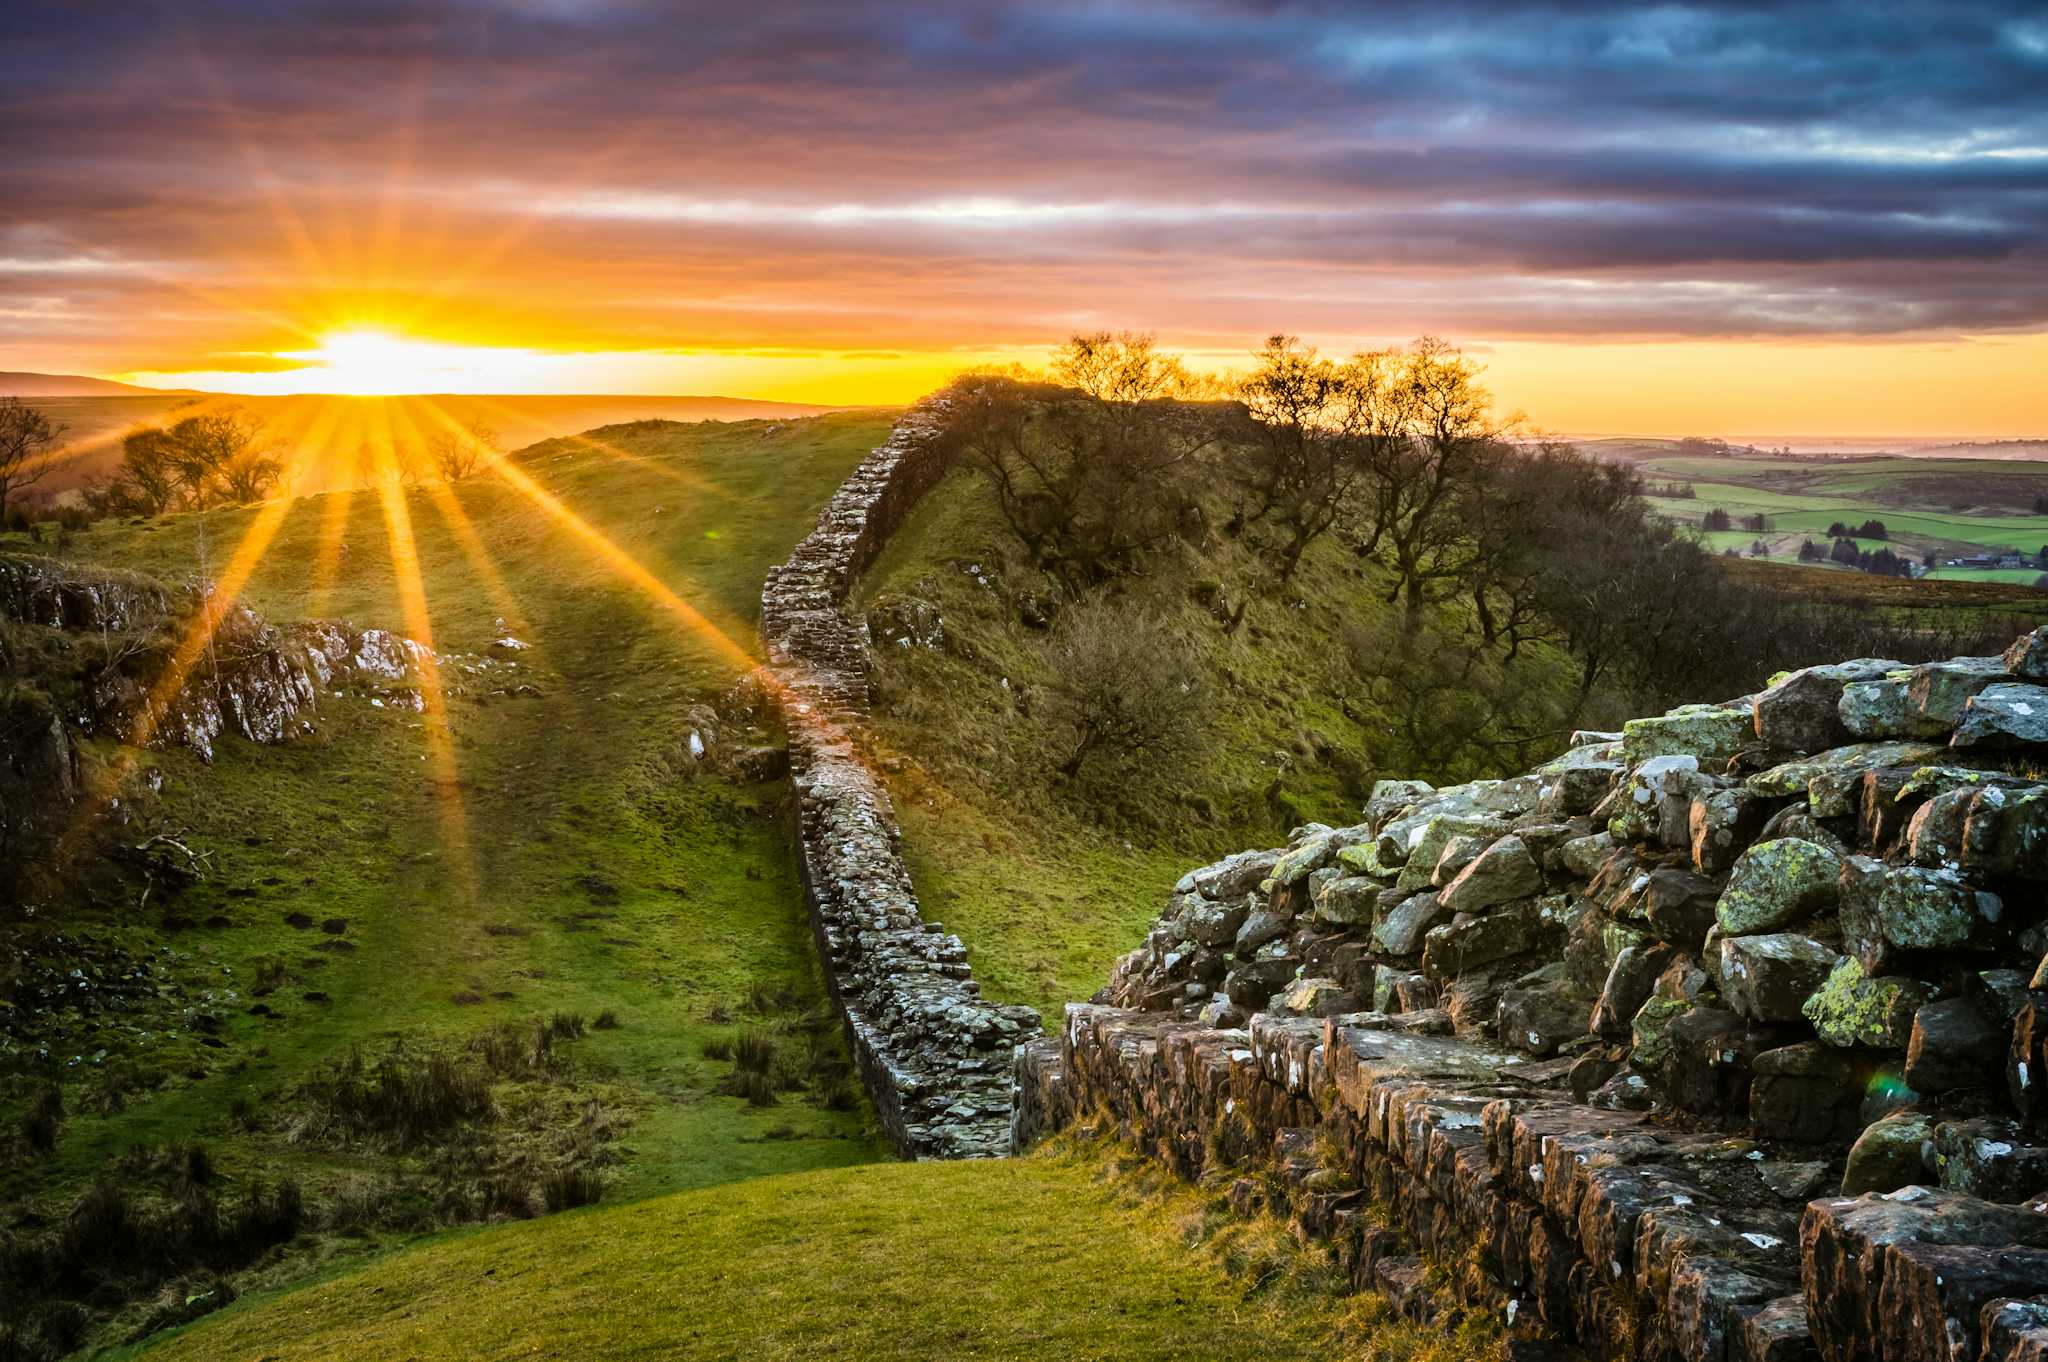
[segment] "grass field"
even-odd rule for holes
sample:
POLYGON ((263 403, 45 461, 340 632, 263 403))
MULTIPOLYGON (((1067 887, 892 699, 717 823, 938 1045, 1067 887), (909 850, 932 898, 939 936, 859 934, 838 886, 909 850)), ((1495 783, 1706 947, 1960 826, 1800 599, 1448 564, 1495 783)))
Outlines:
MULTIPOLYGON (((71 1111, 54 1155, 0 1173, 5 1200, 22 1207, 70 1196, 131 1146, 204 1140, 227 1179, 292 1172, 315 1194, 385 1168, 377 1152, 295 1144, 271 1124, 304 1076, 352 1051, 460 1045, 487 1028, 562 1011, 621 1020, 574 1043, 577 1097, 598 1099, 624 1132, 604 1195, 614 1201, 756 1175, 886 1158, 859 1103, 831 1110, 798 1092, 758 1109, 715 1091, 729 1067, 703 1053, 744 1026, 785 1025, 823 1005, 784 822, 782 782, 743 787, 691 770, 684 708, 714 699, 738 676, 739 662, 629 581, 583 537, 502 481, 480 476, 443 501, 434 487, 407 497, 437 647, 475 655, 508 630, 533 646, 516 656, 538 697, 450 701, 457 786, 442 791, 427 777, 421 717, 359 700, 323 700, 318 738, 272 748, 224 738, 211 768, 181 749, 148 756, 162 793, 135 792, 143 828, 175 829, 215 858, 209 875, 174 901, 175 925, 117 902, 71 907, 64 929, 172 963, 186 1003, 223 1018, 206 1045, 178 1016, 82 1020, 54 1067, 71 1111), (115 1074, 146 1075, 117 1110, 97 1110, 91 1093, 115 1074), (755 1016, 744 1000, 757 987, 782 999, 755 1016), (252 1010, 250 984, 267 975, 282 981, 252 1010)), ((525 450, 518 464, 601 535, 751 650, 762 574, 809 528, 819 504, 889 427, 889 415, 845 414, 808 421, 661 427, 619 437, 612 453, 569 440, 525 450)), ((299 500, 250 579, 245 599, 272 620, 333 617, 410 632, 378 498, 364 492, 299 500)), ((205 558, 218 571, 255 511, 94 526, 63 548, 69 558, 184 578, 205 558)), ((28 1089, 0 1085, 0 1109, 28 1089)))
POLYGON ((110 470, 120 457, 120 437, 137 426, 166 424, 192 412, 227 405, 241 406, 260 422, 266 434, 287 447, 310 440, 335 451, 337 458, 312 460, 296 489, 302 496, 349 486, 354 480, 349 457, 375 427, 432 431, 441 422, 436 410, 461 423, 478 422, 495 430, 507 450, 619 423, 651 419, 685 422, 777 419, 818 414, 828 408, 797 404, 711 397, 659 397, 538 395, 407 397, 402 398, 258 397, 176 394, 116 396, 42 397, 27 400, 64 428, 63 466, 41 483, 41 490, 59 492, 79 486, 89 475, 110 470))
POLYGON ((1013 1359, 1236 1359, 1242 1362, 1351 1356, 1382 1362, 1472 1362, 1501 1355, 1497 1327, 1477 1320, 1453 1334, 1391 1320, 1379 1298, 1334 1295, 1332 1278, 1275 1222, 1233 1223, 1214 1196, 1159 1182, 1105 1177, 1100 1155, 1086 1148, 1017 1160, 913 1164, 782 1176, 453 1238, 395 1256, 366 1270, 233 1307, 142 1353, 150 1362, 208 1358, 209 1362, 404 1362, 533 1356, 600 1359, 1013 1359))

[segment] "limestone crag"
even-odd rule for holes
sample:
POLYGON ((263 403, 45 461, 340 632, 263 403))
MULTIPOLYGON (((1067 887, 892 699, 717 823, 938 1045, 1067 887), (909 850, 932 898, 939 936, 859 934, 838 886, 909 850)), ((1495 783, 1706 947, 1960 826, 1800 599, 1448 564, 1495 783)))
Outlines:
POLYGON ((1575 736, 1567 752, 1524 776, 1436 790, 1418 782, 1380 782, 1355 826, 1299 828, 1285 848, 1243 853, 1184 876, 1154 928, 1093 1003, 1071 1006, 1061 1038, 1020 1048, 1013 1127, 1019 1147, 1070 1122, 1111 1120, 1185 1175, 1272 1164, 1302 1233, 1333 1239, 1359 1285, 1400 1286, 1416 1253, 1448 1261, 1484 1254, 1520 1331, 1540 1331, 1604 1357, 1993 1359, 2048 1356, 2048 862, 2048 737, 2048 628, 2003 655, 1915 666, 1870 659, 1790 673, 1759 694, 1575 736))
POLYGON ((891 802, 862 749, 868 710, 869 643, 864 625, 844 610, 850 587, 905 515, 946 470, 939 407, 929 402, 909 412, 845 482, 820 514, 818 526, 765 581, 761 616, 769 682, 788 727, 790 780, 798 803, 799 862, 810 916, 833 999, 842 1013, 860 1072, 884 1127, 901 1153, 913 1157, 1001 1156, 1009 1146, 1011 1052, 1021 1041, 1039 1034, 1039 1017, 1029 1008, 992 1005, 980 998, 959 938, 924 920, 898 849, 900 834, 891 802))

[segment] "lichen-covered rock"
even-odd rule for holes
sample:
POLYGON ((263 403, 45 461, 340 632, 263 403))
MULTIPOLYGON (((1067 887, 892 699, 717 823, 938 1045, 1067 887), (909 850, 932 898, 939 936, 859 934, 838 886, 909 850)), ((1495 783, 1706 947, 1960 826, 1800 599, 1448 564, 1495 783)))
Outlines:
POLYGON ((1717 921, 1723 933, 1729 936, 1777 930, 1798 923, 1833 905, 1841 870, 1841 860, 1827 848, 1799 838, 1783 838, 1753 845, 1737 859, 1717 906, 1717 921))
POLYGON ((1788 674, 1755 698, 1753 705, 1755 735, 1768 747, 1812 753, 1833 746, 1849 736, 1839 711, 1845 687, 1852 683, 1878 679, 1905 666, 1902 662, 1874 659, 1859 659, 1848 662, 1803 668, 1788 674))
POLYGON ((1423 971, 1436 981, 1451 978, 1473 968, 1499 960, 1526 955, 1537 949, 1549 933, 1545 916, 1535 902, 1526 900, 1461 923, 1450 923, 1431 928, 1425 935, 1423 971))
POLYGON ((1730 1007, 1743 1017, 1762 1022, 1786 1022, 1800 1020, 1805 1002, 1826 982, 1838 957, 1836 952, 1809 937, 1791 933, 1723 937, 1720 943, 1721 957, 1719 975, 1721 990, 1730 1007))
POLYGON ((1889 968, 1899 952, 1960 947, 1983 939, 2002 916, 2002 903, 1996 895, 1973 888, 1953 870, 1888 866, 1869 857, 1849 857, 1843 862, 1839 885, 1841 918, 1845 947, 1873 974, 1889 968))
POLYGON ((1746 777, 1745 787, 1754 794, 1771 799, 1791 798, 1805 795, 1815 775, 1821 773, 1852 773, 1893 766, 1918 766, 1939 760, 1946 749, 1928 743, 1907 741, 1882 741, 1843 745, 1810 757, 1781 764, 1746 777))
POLYGON ((2048 680, 2048 626, 2043 626, 2017 639, 2008 648, 2001 659, 2006 671, 2017 677, 2028 680, 2048 680))
POLYGON ((1471 861, 1442 891, 1441 904, 1448 912, 1481 912, 1501 904, 1532 895, 1542 888, 1542 874, 1535 857, 1520 836, 1509 835, 1498 840, 1471 861))
POLYGON ((1216 863, 1188 872, 1175 887, 1175 893, 1186 894, 1192 893, 1216 900, 1240 900, 1270 876, 1280 854, 1277 850, 1240 852, 1216 863))
POLYGON ((1421 950, 1427 933, 1449 916, 1435 892, 1425 892, 1406 897, 1382 913, 1373 926, 1373 944, 1392 957, 1410 957, 1421 950))
POLYGON ((1323 926, 1346 927, 1372 923, 1376 903, 1384 887, 1379 881, 1363 876, 1339 876, 1321 884, 1315 892, 1313 914, 1314 921, 1323 926))
POLYGON ((1270 879, 1277 887, 1290 887, 1307 879, 1311 873, 1329 863, 1337 849, 1336 841, 1328 829, 1312 834, 1282 854, 1272 868, 1270 879))
POLYGON ((1602 831, 1596 833, 1567 840, 1559 845, 1555 853, 1557 863, 1567 872, 1581 879, 1590 879, 1598 870, 1601 864, 1614 849, 1617 843, 1611 833, 1602 831))
POLYGON ((1919 736, 1936 735, 1953 728, 1963 719, 1969 700, 1990 685, 2005 679, 2006 670, 2002 657, 1962 657, 1918 665, 1909 671, 1907 683, 1907 703, 1910 721, 1916 725, 1919 736))
POLYGON ((2048 687, 2021 683, 1992 684, 1970 697, 1952 740, 1957 748, 2048 744, 2048 687))
POLYGON ((1752 738, 1752 718, 1747 709, 1692 705, 1675 709, 1660 717, 1629 720, 1622 729, 1622 762, 1632 768, 1652 758, 1687 755, 1702 764, 1726 762, 1752 738))
POLYGON ((1704 874, 1718 874, 1728 869, 1742 850, 1753 840, 1768 814, 1768 804, 1745 789, 1736 788, 1712 791, 1695 798, 1691 803, 1688 821, 1689 843, 1695 869, 1704 874))
POLYGON ((1497 1033, 1503 1043, 1539 1056, 1551 1055, 1565 1042, 1586 1035, 1589 1010, 1588 1003, 1553 987, 1510 988, 1500 996, 1496 1022, 1497 1033))
POLYGON ((1883 1118, 1867 1127, 1851 1147, 1841 1183, 1841 1194, 1848 1197, 1868 1192, 1886 1193, 1925 1180, 1930 1169, 1934 1123, 1930 1117, 1917 1112, 1901 1112, 1883 1118))
POLYGON ((1201 898, 1187 899, 1178 920, 1178 927, 1183 939, 1203 945, 1219 947, 1233 945, 1237 934, 1250 914, 1249 896, 1233 901, 1217 901, 1201 898))
POLYGON ((1859 1045, 1882 1049, 1903 1049, 1909 1041, 1913 1017, 1933 991, 1918 980, 1896 976, 1868 976, 1859 962, 1844 956, 1802 1010, 1802 1014, 1813 1026, 1820 1039, 1839 1048, 1859 1045))
POLYGON ((1924 731, 1924 725, 1914 719, 1908 704, 1906 679, 1902 674, 1884 678, 1854 682, 1844 687, 1838 702, 1838 714, 1843 728, 1850 737, 1865 741, 1908 737, 1932 737, 1935 733, 1924 731))

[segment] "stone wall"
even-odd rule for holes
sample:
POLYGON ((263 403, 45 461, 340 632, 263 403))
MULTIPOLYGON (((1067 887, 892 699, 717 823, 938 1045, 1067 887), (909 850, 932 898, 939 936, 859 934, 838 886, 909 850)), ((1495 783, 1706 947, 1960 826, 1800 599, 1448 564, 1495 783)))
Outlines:
POLYGON ((1299 828, 1286 847, 1243 853, 1184 876, 1155 927, 1093 1003, 1071 1007, 1061 1036, 1019 1050, 1013 1129, 1019 1146, 1071 1122, 1111 1120, 1186 1176, 1236 1170, 1247 1189, 1276 1186, 1305 1234, 1330 1236, 1356 1280, 1412 1302, 1422 1260, 1483 1257, 1520 1330, 1539 1330, 1607 1358, 2036 1358, 2048 1355, 2048 1108, 2039 1094, 2048 1038, 2048 629, 2004 654, 1910 667, 1876 658, 1792 672, 1758 695, 1633 722, 1616 734, 1578 734, 1568 752, 1525 776, 1438 790, 1417 782, 1381 782, 1356 826, 1299 828))
POLYGON ((832 998, 844 1018, 855 1058, 883 1126, 900 1152, 909 1157, 983 1157, 1004 1154, 1009 1143, 1010 1053, 1021 1040, 1039 1034, 1038 1014, 1027 1008, 992 1005, 979 997, 960 939, 923 919, 897 845, 901 836, 889 798, 866 756, 869 654, 865 628, 843 609, 851 586, 919 498, 941 478, 948 464, 935 402, 911 410, 845 482, 820 514, 818 526, 765 581, 761 624, 770 678, 790 735, 790 780, 797 804, 798 855, 808 909, 832 998))

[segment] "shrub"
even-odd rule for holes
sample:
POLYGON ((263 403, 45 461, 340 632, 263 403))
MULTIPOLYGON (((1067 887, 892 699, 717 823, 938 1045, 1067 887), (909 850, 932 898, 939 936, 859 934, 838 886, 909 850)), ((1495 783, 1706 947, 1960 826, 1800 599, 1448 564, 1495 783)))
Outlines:
POLYGON ((706 1058, 722 1062, 729 1062, 734 1058, 735 1048, 731 1037, 718 1036, 703 1042, 702 1053, 706 1058))
POLYGON ((768 1074, 774 1069, 780 1052, 780 1044, 772 1034, 758 1029, 747 1029, 740 1034, 733 1047, 733 1058, 740 1071, 768 1074))
POLYGON ((1120 777, 1142 765, 1155 783, 1164 771, 1189 754, 1196 733, 1200 699, 1199 674, 1191 648, 1160 617, 1122 602, 1091 602, 1063 612, 1048 644, 1055 677, 1047 718, 1060 775, 1103 793, 1120 777))
POLYGON ((550 1213, 598 1203, 602 1196, 602 1182, 595 1170, 579 1167, 552 1169, 543 1175, 540 1188, 543 1201, 550 1213))
POLYGON ((612 1009, 607 1008, 599 1012, 591 1024, 593 1030, 615 1030, 620 1028, 622 1024, 616 1012, 612 1009))
POLYGON ((59 1086, 52 1084, 40 1088, 30 1101, 21 1119, 21 1134, 30 1149, 38 1153, 47 1154, 54 1150, 57 1138, 66 1114, 62 1091, 59 1086))

